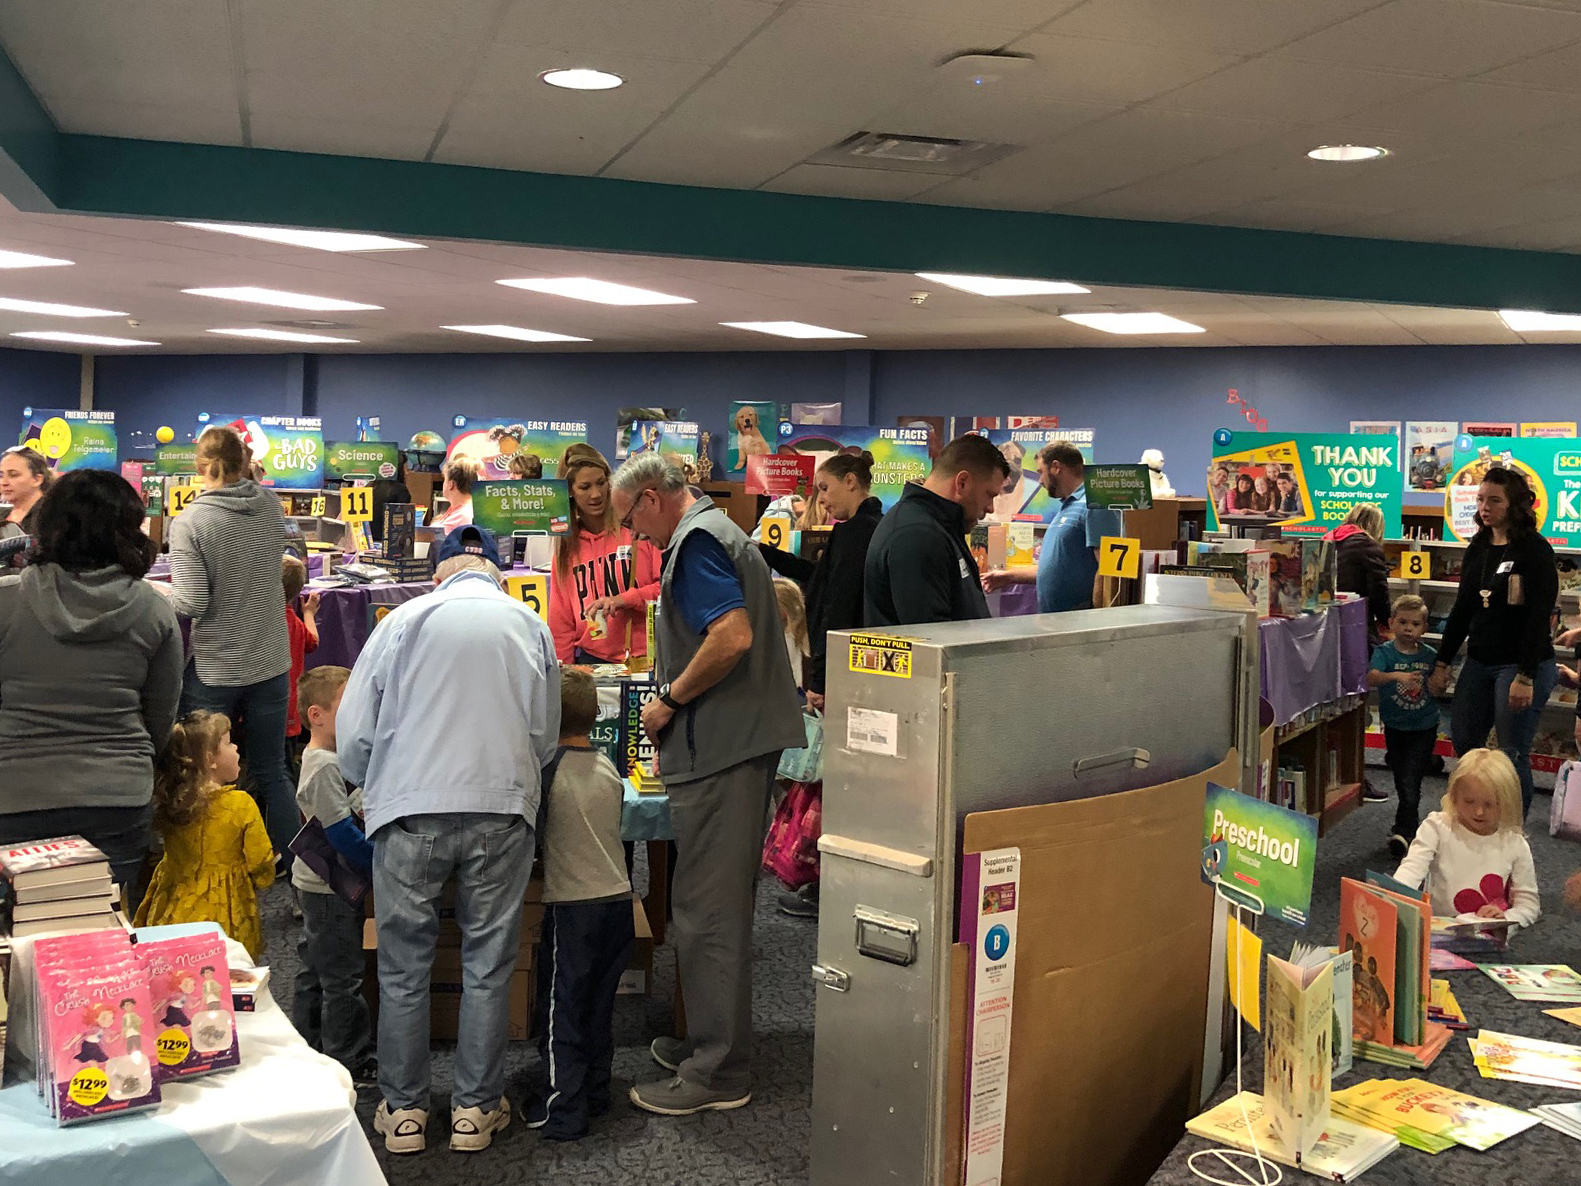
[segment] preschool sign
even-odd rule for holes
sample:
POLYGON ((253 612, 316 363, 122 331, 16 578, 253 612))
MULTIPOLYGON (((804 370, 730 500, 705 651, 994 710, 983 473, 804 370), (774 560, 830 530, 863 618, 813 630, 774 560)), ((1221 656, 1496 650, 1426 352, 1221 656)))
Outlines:
POLYGON ((1226 530, 1239 518, 1250 517, 1277 522, 1286 535, 1321 535, 1342 524, 1354 505, 1372 502, 1383 512, 1385 536, 1397 538, 1401 532, 1402 477, 1399 439, 1386 435, 1229 433, 1227 443, 1216 443, 1207 479, 1209 530, 1226 530))
POLYGON ((1553 545, 1570 548, 1581 547, 1581 443, 1575 438, 1490 438, 1461 436, 1456 439, 1445 496, 1445 527, 1454 539, 1469 540, 1477 531, 1475 519, 1477 489, 1483 475, 1495 464, 1515 469, 1527 479, 1536 498, 1534 510, 1540 533, 1553 545))

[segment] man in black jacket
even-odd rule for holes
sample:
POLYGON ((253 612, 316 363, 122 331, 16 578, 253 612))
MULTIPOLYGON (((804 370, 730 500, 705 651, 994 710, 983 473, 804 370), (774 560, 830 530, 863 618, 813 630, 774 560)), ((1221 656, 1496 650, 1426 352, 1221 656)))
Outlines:
POLYGON ((865 625, 877 627, 986 618, 990 617, 977 566, 966 541, 971 529, 989 513, 1010 472, 1003 454, 985 437, 969 433, 949 443, 939 455, 926 481, 906 487, 898 504, 886 514, 874 534, 866 562, 865 625))

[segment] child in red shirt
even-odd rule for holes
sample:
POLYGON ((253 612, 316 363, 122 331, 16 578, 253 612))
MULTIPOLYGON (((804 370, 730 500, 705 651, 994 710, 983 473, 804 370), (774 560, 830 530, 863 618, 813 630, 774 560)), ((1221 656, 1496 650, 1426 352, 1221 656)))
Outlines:
MULTIPOLYGON (((303 601, 300 618, 293 606, 306 583, 307 571, 304 561, 288 553, 282 560, 282 578, 286 600, 285 616, 289 634, 291 663, 286 734, 288 741, 305 743, 297 702, 297 683, 303 674, 306 654, 316 650, 319 641, 316 623, 316 613, 320 603, 320 593, 314 592, 303 601)), ((302 746, 293 743, 291 750, 296 753, 302 746)))

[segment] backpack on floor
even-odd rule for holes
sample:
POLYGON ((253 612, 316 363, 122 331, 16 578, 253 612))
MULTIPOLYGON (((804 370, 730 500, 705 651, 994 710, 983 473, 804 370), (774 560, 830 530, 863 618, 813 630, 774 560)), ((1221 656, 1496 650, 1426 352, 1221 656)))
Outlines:
POLYGON ((1560 767, 1556 775, 1552 799, 1550 835, 1562 839, 1581 842, 1581 762, 1567 760, 1560 767))

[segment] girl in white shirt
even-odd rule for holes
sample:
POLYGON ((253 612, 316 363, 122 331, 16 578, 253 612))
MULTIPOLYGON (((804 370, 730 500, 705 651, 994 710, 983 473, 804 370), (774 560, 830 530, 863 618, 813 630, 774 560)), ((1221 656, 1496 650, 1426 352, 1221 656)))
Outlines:
POLYGON ((1479 748, 1462 755, 1442 802, 1442 808, 1425 819, 1394 877, 1412 888, 1429 887, 1434 916, 1471 916, 1512 921, 1530 927, 1540 915, 1539 895, 1531 851, 1523 833, 1519 779, 1509 758, 1499 750, 1479 748))

